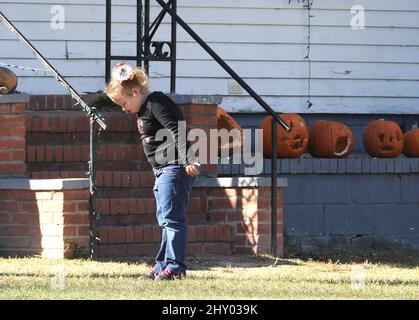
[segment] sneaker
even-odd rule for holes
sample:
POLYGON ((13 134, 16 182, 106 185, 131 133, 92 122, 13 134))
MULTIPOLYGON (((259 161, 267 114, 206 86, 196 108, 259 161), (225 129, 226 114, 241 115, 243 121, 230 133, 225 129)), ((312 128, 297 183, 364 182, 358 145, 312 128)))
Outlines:
POLYGON ((167 268, 155 276, 154 280, 180 280, 186 277, 186 272, 184 271, 185 272, 176 273, 171 271, 171 270, 167 268))
POLYGON ((144 278, 151 280, 155 280, 156 276, 157 276, 157 272, 153 269, 155 268, 151 268, 144 276, 144 278))

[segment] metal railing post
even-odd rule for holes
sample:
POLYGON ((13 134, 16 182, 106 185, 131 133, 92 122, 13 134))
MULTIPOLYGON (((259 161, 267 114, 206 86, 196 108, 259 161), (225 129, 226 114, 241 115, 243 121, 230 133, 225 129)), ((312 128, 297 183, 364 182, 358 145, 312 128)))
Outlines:
POLYGON ((142 4, 142 0, 137 0, 137 27, 136 25, 137 31, 137 40, 136 53, 137 59, 136 61, 138 66, 142 67, 143 62, 142 59, 142 38, 143 34, 142 19, 142 11, 143 13, 142 4))
POLYGON ((271 255, 276 257, 277 253, 277 133, 276 135, 277 125, 275 119, 272 119, 271 123, 272 137, 272 146, 271 169, 271 255))
MULTIPOLYGON (((176 45, 177 47, 177 25, 176 21, 172 16, 171 23, 171 74, 170 92, 175 94, 176 88, 176 68, 177 50, 176 45)), ((177 11, 177 0, 173 0, 172 3, 172 9, 176 15, 177 11)))
MULTIPOLYGON (((111 41, 106 41, 105 46, 105 79, 106 83, 110 78, 111 58, 111 41)), ((106 18, 105 27, 106 39, 111 39, 111 19, 112 15, 111 10, 112 9, 111 0, 106 0, 106 18)))
POLYGON ((90 255, 91 259, 95 259, 99 256, 98 249, 99 248, 98 243, 99 239, 97 229, 97 222, 100 217, 99 213, 95 209, 95 201, 97 190, 95 182, 95 166, 96 156, 97 136, 95 126, 95 124, 91 119, 90 124, 90 136, 89 151, 90 155, 89 166, 89 190, 90 194, 89 201, 89 219, 90 251, 90 255))
MULTIPOLYGON (((143 49, 144 51, 144 55, 149 56, 150 54, 149 49, 150 51, 150 4, 150 0, 145 0, 144 5, 144 45, 143 49)), ((149 74, 149 60, 145 58, 144 64, 144 68, 147 74, 149 74)))

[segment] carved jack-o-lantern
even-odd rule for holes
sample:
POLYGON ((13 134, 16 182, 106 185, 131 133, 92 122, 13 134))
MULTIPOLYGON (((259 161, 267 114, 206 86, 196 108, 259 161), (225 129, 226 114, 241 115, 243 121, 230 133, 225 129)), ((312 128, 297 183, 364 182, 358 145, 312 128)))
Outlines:
POLYGON ((309 133, 309 146, 308 146, 310 154, 316 157, 333 158, 344 158, 351 154, 354 146, 354 140, 351 129, 347 126, 345 124, 331 121, 315 121, 310 128, 309 133))
POLYGON ((10 70, 6 68, 0 67, 0 94, 6 94, 11 92, 15 90, 17 86, 17 78, 15 74, 10 70))
POLYGON ((389 158, 393 158, 399 156, 403 149, 403 134, 398 124, 392 121, 387 121, 380 119, 381 120, 376 120, 369 123, 364 132, 363 138, 364 148, 368 154, 374 157, 389 158))
POLYGON ((231 156, 235 150, 240 150, 243 142, 243 130, 239 124, 223 109, 218 106, 216 115, 217 121, 217 130, 225 129, 231 134, 232 138, 228 138, 223 139, 219 135, 218 142, 218 155, 221 156, 227 154, 231 156), (236 131, 230 131, 234 129, 236 131))
POLYGON ((419 129, 417 128, 412 128, 414 129, 404 134, 404 144, 403 153, 408 157, 419 157, 419 129))
MULTIPOLYGON (((305 152, 308 144, 308 128, 303 118, 296 114, 280 114, 281 118, 291 127, 291 131, 287 132, 280 124, 277 124, 277 158, 294 158, 299 156, 305 152)), ((261 127, 263 130, 263 153, 265 157, 270 158, 272 157, 272 131, 271 122, 274 117, 267 116, 262 120, 261 127)))

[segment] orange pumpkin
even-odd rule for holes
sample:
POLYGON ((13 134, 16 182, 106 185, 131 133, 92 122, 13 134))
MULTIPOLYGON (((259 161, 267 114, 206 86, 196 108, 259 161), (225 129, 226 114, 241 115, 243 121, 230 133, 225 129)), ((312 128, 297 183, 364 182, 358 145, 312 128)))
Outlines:
MULTIPOLYGON (((277 148, 276 153, 278 158, 296 158, 305 152, 307 148, 309 135, 307 126, 303 118, 296 114, 280 114, 281 118, 290 126, 291 130, 289 133, 279 124, 277 124, 277 148)), ((271 122, 273 118, 272 116, 267 116, 262 120, 261 127, 263 130, 263 153, 266 158, 272 158, 272 131, 271 122)))
POLYGON ((354 146, 354 138, 351 129, 343 123, 319 120, 313 123, 309 131, 309 144, 308 148, 311 155, 315 157, 332 158, 344 158, 351 154, 354 146))
POLYGON ((219 136, 218 141, 218 155, 220 156, 226 154, 232 155, 235 148, 240 149, 242 145, 243 141, 243 130, 239 124, 223 109, 218 106, 216 115, 217 121, 217 130, 225 129, 229 132, 234 129, 237 129, 240 134, 240 137, 234 136, 234 138, 229 138, 229 142, 224 140, 219 136))
POLYGON ((0 94, 7 94, 15 90, 17 86, 17 78, 15 74, 10 70, 6 68, 2 67, 0 67, 0 94))
POLYGON ((390 121, 381 120, 376 120, 369 123, 364 132, 363 139, 364 148, 368 154, 374 157, 387 158, 393 158, 399 156, 403 149, 403 134, 399 126, 396 122, 390 121))
POLYGON ((414 129, 404 134, 404 144, 403 153, 408 157, 419 157, 419 130, 418 128, 414 128, 414 129))

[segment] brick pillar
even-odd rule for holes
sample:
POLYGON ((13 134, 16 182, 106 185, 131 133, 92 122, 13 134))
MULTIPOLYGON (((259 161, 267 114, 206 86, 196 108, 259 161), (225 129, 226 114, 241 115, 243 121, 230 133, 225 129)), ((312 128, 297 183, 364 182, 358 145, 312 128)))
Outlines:
MULTIPOLYGON (((198 128, 204 130, 208 138, 207 145, 207 157, 201 168, 201 175, 212 177, 217 177, 217 163, 211 163, 211 159, 209 139, 210 135, 210 129, 217 129, 217 117, 216 117, 218 105, 221 104, 222 98, 218 96, 173 95, 172 98, 179 106, 188 125, 188 129, 198 128)), ((217 159, 218 151, 216 150, 215 160, 217 159)))
MULTIPOLYGON (((210 134, 210 129, 217 129, 217 121, 216 117, 217 105, 213 104, 206 105, 192 104, 187 105, 181 105, 180 107, 185 119, 188 123, 189 129, 199 128, 205 131, 209 140, 210 134)), ((201 170, 201 174, 208 176, 216 176, 217 167, 217 163, 210 163, 210 145, 208 139, 207 144, 207 155, 205 163, 203 163, 201 170)))
POLYGON ((11 94, 9 95, 0 95, 0 176, 13 176, 17 177, 26 175, 26 166, 25 161, 26 157, 25 144, 25 138, 26 134, 25 125, 25 105, 29 99, 28 95, 20 94, 11 94))
MULTIPOLYGON (((231 225, 232 239, 232 245, 233 253, 240 254, 271 254, 271 216, 270 179, 265 177, 242 177, 226 178, 206 179, 198 179, 194 188, 209 187, 206 200, 207 204, 207 209, 202 208, 202 211, 206 211, 208 223, 220 225, 227 224, 231 225)), ((284 253, 283 226, 283 190, 287 185, 286 179, 278 178, 277 201, 277 217, 276 234, 277 236, 276 257, 282 257, 284 253)))

